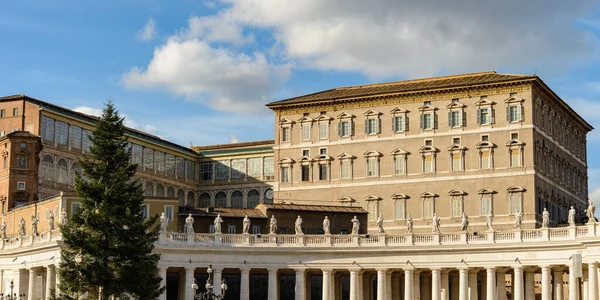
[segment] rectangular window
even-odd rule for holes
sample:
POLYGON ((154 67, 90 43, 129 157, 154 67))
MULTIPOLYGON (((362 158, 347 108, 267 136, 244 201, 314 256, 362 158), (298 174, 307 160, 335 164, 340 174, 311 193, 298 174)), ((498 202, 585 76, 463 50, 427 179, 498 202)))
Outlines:
POLYGON ((233 179, 237 179, 244 178, 246 170, 246 160, 244 159, 235 159, 231 161, 231 178, 233 179))
POLYGON ((514 150, 510 150, 511 158, 510 163, 511 161, 511 167, 516 167, 521 166, 521 157, 520 150, 516 149, 512 149, 514 150))
POLYGON ((428 130, 433 128, 433 119, 432 121, 433 115, 430 113, 426 114, 422 114, 421 117, 421 129, 423 129, 428 130))
POLYGON ((141 145, 133 144, 132 143, 131 153, 132 159, 131 159, 133 164, 136 164, 141 165, 143 161, 143 148, 141 145))
POLYGON ((320 155, 327 155, 327 148, 320 148, 319 151, 320 155))
POLYGON ((13 116, 18 116, 18 108, 13 108, 13 116))
POLYGON ((452 143, 455 145, 460 145, 461 143, 461 139, 459 138, 453 138, 452 143))
POLYGON ((311 139, 311 125, 309 124, 304 124, 301 126, 302 130, 302 139, 303 141, 307 141, 311 139))
POLYGON ((17 181, 17 190, 25 190, 26 183, 24 182, 19 181, 18 183, 17 181))
POLYGON ((451 200, 451 217, 459 217, 462 215, 463 209, 462 201, 462 197, 453 197, 451 200))
POLYGON ((5 116, 5 110, 3 109, 1 110, 0 111, 0 118, 4 118, 5 116))
POLYGON ((462 157, 460 153, 453 153, 452 156, 452 170, 455 171, 461 171, 462 169, 462 157))
POLYGON ((186 160, 186 178, 191 180, 195 180, 196 170, 196 164, 194 161, 186 160))
POLYGON ((490 196, 486 195, 484 196, 482 196, 480 200, 480 215, 483 216, 487 216, 491 211, 492 213, 492 201, 490 196))
POLYGON ((224 160, 220 161, 215 162, 215 179, 218 180, 225 180, 229 178, 229 160, 224 160))
POLYGON ((428 155, 423 158, 423 172, 426 173, 433 173, 433 159, 431 155, 428 155))
POLYGON ((310 167, 306 165, 302 165, 304 166, 301 166, 301 180, 304 181, 309 181, 310 179, 310 167))
POLYGON ((144 147, 143 152, 143 165, 145 169, 148 169, 153 170, 154 168, 154 150, 150 148, 146 147, 144 147))
POLYGON ((210 162, 200 162, 200 180, 203 181, 209 181, 213 179, 213 169, 214 165, 212 161, 210 162))
POLYGON ((281 167, 281 181, 282 183, 286 183, 289 182, 289 167, 281 167))
POLYGON ((511 134, 511 140, 518 140, 519 138, 519 134, 518 132, 514 132, 512 133, 511 134))
POLYGON ((144 220, 150 219, 149 218, 149 206, 146 204, 142 204, 142 216, 144 220))
POLYGON ((166 218, 170 221, 173 221, 174 214, 174 210, 173 205, 166 205, 164 206, 165 218, 166 218))
POLYGON ((367 163, 367 177, 377 177, 378 175, 378 165, 377 167, 378 160, 375 158, 368 158, 367 163))
POLYGON ((522 107, 519 103, 519 105, 507 106, 506 110, 507 114, 507 121, 510 122, 517 122, 522 121, 522 107))
POLYGON ((320 122, 319 125, 319 139, 327 139, 328 137, 329 123, 327 122, 320 122))
POLYGON ((379 213, 378 211, 379 201, 368 201, 367 207, 368 211, 368 221, 373 221, 377 220, 379 213))
POLYGON ((274 177, 274 157, 265 157, 263 163, 263 175, 265 180, 272 180, 274 177))
POLYGON ((79 202, 71 202, 71 216, 79 212, 81 208, 81 203, 79 202))
POLYGON ((41 136, 44 141, 53 142, 54 142, 55 123, 54 119, 45 116, 41 116, 41 136))
POLYGON ((82 130, 80 127, 76 126, 71 126, 69 132, 69 143, 71 147, 72 148, 77 149, 81 149, 82 145, 82 130))
POLYGON ((482 135, 481 137, 481 141, 484 142, 490 141, 489 140, 489 136, 487 135, 482 135))
POLYGON ((89 150, 92 145, 92 143, 90 139, 92 137, 93 133, 89 130, 83 130, 82 139, 82 147, 84 152, 89 152, 89 150))
POLYGON ((310 151, 309 149, 305 149, 303 150, 302 151, 302 156, 305 157, 310 157, 310 151))
POLYGON ((431 219, 433 215, 434 211, 434 200, 431 198, 427 198, 423 200, 423 213, 422 218, 425 219, 431 219))
POLYGON ((213 234, 215 233, 215 229, 214 225, 210 224, 212 225, 209 225, 209 233, 213 234))
POLYGON ((67 123, 59 121, 56 121, 55 126, 55 141, 60 145, 68 145, 68 141, 69 137, 68 129, 69 125, 67 123))
POLYGON ((285 142, 289 142, 290 140, 290 128, 288 127, 283 127, 282 130, 282 141, 285 142))
POLYGON ((155 151, 154 154, 154 161, 155 165, 154 170, 155 170, 162 173, 163 172, 165 171, 165 153, 159 151, 155 151))
POLYGON ((328 166, 326 165, 319 165, 319 180, 327 180, 328 178, 328 166))
POLYGON ((406 174, 405 167, 405 158, 403 155, 399 155, 394 157, 394 174, 397 175, 402 175, 406 174))
POLYGON ((432 146, 432 140, 428 139, 424 141, 424 145, 427 146, 432 146))
POLYGON ((394 204, 394 216, 395 220, 401 220, 405 219, 405 204, 404 200, 396 200, 394 204))
POLYGON ((404 117, 402 116, 392 117, 392 131, 395 132, 404 132, 405 130, 405 124, 404 117))
POLYGON ((494 123, 494 112, 493 108, 489 107, 490 108, 482 108, 477 110, 477 123, 480 125, 486 125, 494 123))
POLYGON ((365 133, 368 134, 375 134, 379 133, 378 127, 379 121, 378 119, 368 119, 366 120, 365 121, 365 133))
POLYGON ((249 158, 247 161, 247 176, 249 177, 256 178, 260 178, 261 176, 262 167, 261 162, 262 164, 262 158, 258 157, 259 158, 249 158))
POLYGON ((185 161, 183 158, 177 157, 176 158, 176 173, 178 177, 183 178, 185 177, 185 161))
POLYGON ((517 212, 523 212, 522 207, 522 193, 510 193, 510 210, 511 214, 515 214, 517 212))
POLYGON ((452 111, 448 113, 449 122, 449 126, 452 127, 458 127, 462 126, 462 120, 461 115, 462 115, 460 111, 452 111))
POLYGON ((490 151, 485 151, 481 152, 481 159, 480 166, 481 164, 481 169, 490 169, 491 167, 491 160, 490 151))
POLYGON ((346 159, 341 162, 341 179, 350 179, 351 177, 351 161, 346 159))
POLYGON ((236 234, 236 225, 230 224, 228 226, 228 233, 231 234, 236 234))
POLYGON ((352 136, 352 122, 350 121, 343 121, 338 123, 338 135, 342 137, 352 136))

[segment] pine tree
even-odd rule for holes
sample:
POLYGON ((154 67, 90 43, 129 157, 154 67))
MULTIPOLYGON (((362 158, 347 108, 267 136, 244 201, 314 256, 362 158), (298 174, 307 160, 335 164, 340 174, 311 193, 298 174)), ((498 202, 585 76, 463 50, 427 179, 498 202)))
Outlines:
POLYGON ((108 102, 90 139, 92 143, 88 154, 79 160, 84 175, 76 177, 75 186, 81 201, 81 207, 61 229, 65 246, 61 253, 62 258, 59 270, 61 292, 77 296, 85 293, 98 299, 108 299, 111 295, 122 299, 156 299, 162 291, 160 284, 161 279, 155 276, 157 264, 160 258, 158 254, 152 253, 159 229, 156 216, 144 221, 142 206, 144 198, 141 185, 134 177, 137 166, 130 163, 130 151, 124 132, 123 118, 120 117, 113 104, 108 102))

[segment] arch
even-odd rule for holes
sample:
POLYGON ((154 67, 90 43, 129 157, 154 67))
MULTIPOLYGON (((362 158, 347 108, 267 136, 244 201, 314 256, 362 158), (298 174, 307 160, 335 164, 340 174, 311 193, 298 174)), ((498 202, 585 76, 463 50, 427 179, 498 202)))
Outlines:
POLYGON ((221 191, 219 191, 215 196, 215 207, 224 207, 226 206, 226 202, 227 196, 225 192, 221 191))
POLYGON ((156 197, 164 197, 165 195, 164 187, 161 183, 157 184, 156 191, 156 197))
POLYGON ((154 184, 153 186, 152 182, 147 182, 145 188, 144 193, 145 197, 153 197, 154 195, 154 184))
POLYGON ((260 200, 260 195, 259 191, 255 189, 251 189, 247 194, 247 207, 250 208, 254 208, 259 204, 260 200))
POLYGON ((391 199, 396 200, 405 200, 411 198, 407 195, 402 193, 396 193, 391 196, 391 199))
POLYGON ((54 177, 54 161, 53 157, 49 154, 47 154, 43 156, 42 161, 42 176, 43 180, 53 181, 54 177))
POLYGON ((354 201, 356 200, 348 196, 343 196, 339 198, 338 197, 337 202, 344 204, 356 202, 354 201))
POLYGON ((375 150, 370 150, 366 152, 362 155, 365 157, 379 157, 383 156, 383 154, 375 150))
POLYGON ((194 196, 194 192, 190 191, 187 194, 187 204, 193 207, 195 203, 194 198, 195 198, 194 196))
POLYGON ((175 192, 173 187, 169 186, 167 190, 167 197, 169 197, 174 198, 175 196, 175 192))
POLYGON ((68 165, 66 159, 62 158, 59 158, 57 162, 57 181, 60 183, 64 184, 68 184, 68 165))
POLYGON ((243 206, 243 195, 241 191, 237 190, 231 193, 231 207, 240 208, 244 207, 243 206))
POLYGON ((438 152, 438 149, 432 146, 424 146, 419 149, 420 154, 421 153, 430 152, 438 152))
POLYGON ((202 192, 199 196, 198 205, 198 207, 204 208, 210 206, 211 202, 211 198, 210 194, 206 192, 202 192))
POLYGON ((182 189, 178 189, 177 193, 177 197, 179 202, 179 206, 185 206, 185 193, 182 189))
POLYGON ((468 194, 466 192, 462 190, 455 189, 448 192, 449 197, 450 196, 463 196, 468 194))

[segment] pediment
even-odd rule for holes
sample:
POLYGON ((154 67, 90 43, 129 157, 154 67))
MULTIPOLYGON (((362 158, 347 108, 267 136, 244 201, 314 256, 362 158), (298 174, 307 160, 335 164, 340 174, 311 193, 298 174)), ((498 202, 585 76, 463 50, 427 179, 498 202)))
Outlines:
POLYGON ((344 159, 355 159, 356 157, 352 155, 345 152, 341 154, 336 157, 341 160, 344 159))
POLYGON ((346 112, 343 112, 335 117, 338 119, 342 119, 353 118, 356 116, 346 112))
POLYGON ((423 192, 425 193, 421 193, 420 196, 421 198, 425 198, 438 197, 438 195, 430 192, 423 192))
POLYGON ((450 196, 464 196, 468 194, 465 191, 457 189, 455 189, 448 192, 449 197, 450 196))
POLYGON ((504 100, 505 103, 517 103, 524 102, 525 100, 521 98, 514 97, 510 97, 504 100))
POLYGON ((304 116, 301 118, 296 122, 303 123, 312 122, 315 120, 313 119, 308 116, 304 116))
POLYGON ((527 190, 524 187, 520 186, 512 186, 507 189, 507 190, 509 193, 520 192, 524 192, 527 190))
POLYGON ((399 114, 408 113, 411 111, 397 107, 393 109, 389 112, 392 114, 399 114))
POLYGON ((487 188, 483 188, 478 191, 478 194, 496 194, 497 192, 493 190, 487 188))
POLYGON ((396 193, 391 196, 391 199, 396 200, 406 200, 410 198, 408 195, 401 193, 396 193))
POLYGON ((424 146, 419 149, 420 154, 421 153, 428 152, 437 152, 440 151, 436 148, 432 146, 424 146))
POLYGON ((452 102, 446 106, 449 109, 461 109, 466 107, 467 106, 459 102, 452 102))
POLYGON ((322 154, 317 156, 313 159, 316 161, 332 161, 333 159, 334 158, 330 156, 325 154, 322 154))
POLYGON ((367 201, 378 201, 382 200, 382 198, 374 195, 369 195, 362 200, 367 201))
POLYGON ((326 115, 322 114, 323 115, 320 115, 314 119, 314 120, 318 122, 321 121, 329 121, 333 119, 333 118, 330 117, 326 115))
POLYGON ((455 151, 462 150, 466 150, 466 147, 465 147, 461 145, 460 145, 453 144, 448 147, 447 148, 448 151, 455 151))
POLYGON ((370 150, 366 152, 362 155, 365 157, 379 157, 383 156, 383 154, 375 150, 370 150))
POLYGON ((383 113, 373 110, 369 110, 363 114, 366 116, 378 116, 382 114, 383 113))
POLYGON ((430 105, 425 105, 420 107, 419 106, 419 111, 424 111, 437 110, 437 108, 430 105))
POLYGON ((476 148, 480 149, 483 148, 495 148, 496 146, 496 145, 488 141, 481 141, 483 142, 479 142, 476 146, 476 148))
POLYGON ((482 99, 476 102, 475 101, 475 106, 488 106, 495 105, 496 103, 487 99, 482 99))
POLYGON ((337 202, 344 203, 351 203, 356 202, 356 200, 350 197, 346 196, 343 196, 339 198, 338 197, 337 202))
POLYGON ((286 118, 282 118, 284 119, 279 120, 278 124, 281 125, 286 125, 295 123, 294 121, 286 118))
POLYGON ((293 164, 295 161, 292 159, 288 157, 283 157, 285 158, 282 158, 278 160, 278 164, 293 164))
POLYGON ((405 150, 400 148, 397 148, 391 152, 391 155, 406 155, 410 154, 409 152, 405 150))

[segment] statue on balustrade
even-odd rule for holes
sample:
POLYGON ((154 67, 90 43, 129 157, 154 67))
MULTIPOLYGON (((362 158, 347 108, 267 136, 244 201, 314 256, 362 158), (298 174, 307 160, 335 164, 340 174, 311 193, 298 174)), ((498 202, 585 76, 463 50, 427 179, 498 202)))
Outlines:
POLYGON ((302 224, 303 220, 302 220, 301 216, 298 215, 298 216, 295 222, 295 233, 298 235, 302 235, 303 233, 302 228, 302 224))
POLYGON ((376 222, 377 230, 378 228, 378 233, 385 233, 383 226, 384 218, 383 214, 381 214, 378 218, 376 222))
POLYGON ((166 217, 164 212, 162 212, 160 218, 160 230, 162 231, 166 231, 168 227, 169 220, 170 219, 166 217))
POLYGON ((54 215, 50 210, 49 215, 47 219, 48 221, 48 226, 50 231, 54 230, 55 228, 54 220, 55 221, 54 215))
POLYGON ((243 224, 242 233, 247 234, 249 233, 249 229, 251 224, 251 222, 247 215, 246 214, 243 220, 243 224))
POLYGON ((270 234, 277 234, 277 221, 274 215, 273 214, 270 220, 270 224, 269 230, 270 228, 270 234))
POLYGON ((59 219, 59 225, 63 225, 67 223, 68 220, 67 215, 66 208, 63 207, 60 214, 59 219))
POLYGON ((26 234, 25 225, 26 227, 26 220, 25 222, 24 218, 21 218, 19 225, 19 235, 21 236, 25 236, 26 234))
POLYGON ((0 226, 0 236, 2 239, 6 239, 7 235, 6 237, 6 228, 7 224, 4 220, 0 226))
POLYGON ((568 220, 569 226, 576 226, 575 220, 576 212, 576 211, 573 206, 571 206, 569 212, 568 216, 568 220))
POLYGON ((548 213, 547 208, 544 208, 544 210, 542 214, 542 228, 548 228, 549 226, 550 220, 549 211, 548 213))
POLYGON ((468 216, 463 212, 461 216, 461 230, 462 232, 466 232, 467 230, 468 224, 469 226, 468 216))
POLYGON ((494 231, 493 226, 493 215, 491 211, 491 209, 486 217, 486 226, 488 231, 494 231))
POLYGON ((353 216, 355 217, 351 220, 352 224, 352 234, 356 235, 359 234, 360 222, 357 217, 358 216, 353 216))
POLYGON ((517 210, 514 216, 515 217, 514 222, 514 229, 519 229, 520 231, 522 223, 523 213, 517 210))
POLYGON ((216 218, 214 220, 214 229, 216 234, 221 234, 222 232, 222 226, 223 220, 220 216, 220 214, 218 214, 216 218))
POLYGON ((586 215, 588 219, 588 223, 595 223, 595 206, 594 204, 590 199, 588 207, 585 211, 586 215))
POLYGON ((38 235, 38 229, 37 224, 38 226, 39 220, 34 216, 32 216, 32 235, 38 235))
POLYGON ((186 219, 185 220, 185 233, 189 234, 193 234, 194 233, 194 229, 193 225, 194 223, 194 219, 190 213, 186 219))
POLYGON ((440 233, 440 217, 435 213, 434 212, 432 219, 432 232, 435 233, 440 233))
POLYGON ((332 234, 330 232, 330 221, 327 216, 326 215, 323 221, 323 228, 324 234, 328 235, 332 234))
POLYGON ((406 220, 407 232, 411 234, 413 233, 413 220, 410 215, 408 215, 406 220))

